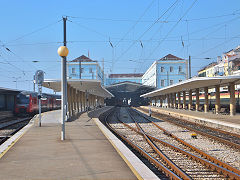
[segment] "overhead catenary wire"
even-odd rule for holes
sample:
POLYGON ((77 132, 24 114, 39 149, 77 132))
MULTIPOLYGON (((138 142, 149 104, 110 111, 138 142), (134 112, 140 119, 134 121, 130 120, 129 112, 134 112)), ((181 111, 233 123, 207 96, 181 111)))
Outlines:
MULTIPOLYGON (((234 40, 234 38, 230 38, 230 39, 224 41, 206 50, 202 52, 195 56, 201 56, 199 55, 205 54, 210 51, 217 48, 218 47, 233 40, 234 40)), ((236 37, 240 36, 240 34, 239 34, 234 37, 236 37)))
MULTIPOLYGON (((166 11, 164 11, 164 12, 161 16, 157 18, 157 20, 153 23, 139 36, 138 41, 140 41, 143 36, 158 22, 175 4, 180 0, 176 0, 173 4, 170 4, 172 5, 168 7, 166 11)), ((134 46, 135 42, 131 43, 133 44, 129 44, 131 45, 122 53, 121 54, 115 61, 115 63, 126 53, 134 46)))
POLYGON ((110 37, 100 32, 90 28, 81 24, 77 22, 75 22, 71 20, 68 19, 66 20, 80 27, 89 31, 91 31, 105 38, 106 38, 110 37))
POLYGON ((40 28, 37 29, 29 33, 23 35, 13 40, 9 41, 3 44, 6 45, 12 42, 17 41, 26 37, 33 34, 45 29, 62 21, 62 19, 61 19, 57 21, 49 24, 40 28))
POLYGON ((1 59, 9 65, 22 72, 23 74, 24 75, 25 75, 25 71, 22 69, 16 66, 3 57, 2 53, 0 56, 0 60, 1 59))
MULTIPOLYGON (((129 19, 117 19, 107 18, 91 17, 72 16, 68 16, 69 18, 78 19, 88 20, 99 21, 104 21, 127 22, 134 22, 143 23, 156 22, 153 20, 149 20, 129 19)), ((235 10, 235 12, 227 14, 225 14, 214 16, 202 17, 198 18, 186 19, 182 19, 182 21, 195 21, 206 20, 220 18, 232 16, 240 15, 240 13, 237 13, 235 10)), ((164 21, 159 21, 156 23, 173 23, 179 21, 177 20, 172 20, 166 21, 162 20, 164 21)), ((79 21, 74 21, 77 22, 79 21)))
POLYGON ((179 23, 187 14, 192 8, 195 4, 197 1, 198 0, 194 0, 194 1, 190 6, 185 12, 179 19, 173 27, 171 28, 163 39, 164 40, 160 41, 150 54, 149 56, 151 57, 152 55, 158 48, 161 44, 163 41, 164 43, 164 41, 172 31, 176 28, 179 23))
POLYGON ((123 36, 116 44, 115 47, 118 46, 119 43, 132 31, 142 18, 151 7, 155 1, 156 0, 151 1, 151 2, 148 7, 144 10, 143 14, 139 17, 138 21, 135 22, 123 36))

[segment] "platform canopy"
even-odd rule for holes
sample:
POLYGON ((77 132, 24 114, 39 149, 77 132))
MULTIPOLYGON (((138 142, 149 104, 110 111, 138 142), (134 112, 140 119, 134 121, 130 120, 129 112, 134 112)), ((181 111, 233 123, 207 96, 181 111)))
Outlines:
POLYGON ((154 87, 145 85, 138 83, 127 81, 122 82, 117 83, 107 86, 106 85, 106 89, 107 89, 112 92, 112 91, 123 92, 127 93, 130 92, 140 93, 149 92, 149 91, 154 89, 154 87))
POLYGON ((236 76, 230 75, 232 76, 226 76, 208 77, 196 77, 180 82, 173 85, 168 86, 151 92, 141 95, 141 97, 152 97, 174 93, 178 92, 185 91, 193 90, 197 88, 205 88, 203 87, 213 88, 217 85, 224 86, 228 85, 228 84, 233 82, 236 84, 240 84, 240 76, 236 76))
MULTIPOLYGON (((67 84, 79 91, 86 92, 90 93, 90 94, 105 98, 115 97, 110 93, 110 92, 101 85, 101 81, 97 80, 88 80, 84 79, 80 80, 76 79, 70 79, 72 80, 67 80, 67 84)), ((49 88, 55 90, 53 91, 60 92, 61 90, 61 80, 44 80, 43 85, 43 87, 49 88)))
POLYGON ((12 89, 0 87, 0 94, 17 94, 21 92, 21 90, 12 89))

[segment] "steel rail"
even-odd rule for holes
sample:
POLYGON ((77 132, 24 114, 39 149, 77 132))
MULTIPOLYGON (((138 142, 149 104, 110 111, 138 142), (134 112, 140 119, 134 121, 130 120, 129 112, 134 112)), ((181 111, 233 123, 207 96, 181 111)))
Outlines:
MULTIPOLYGON (((211 168, 211 169, 215 170, 220 173, 224 174, 226 177, 230 177, 232 179, 240 179, 240 175, 225 168, 219 165, 197 156, 182 149, 171 144, 167 142, 154 137, 148 134, 146 134, 151 140, 156 141, 165 145, 173 149, 177 150, 177 151, 186 155, 194 159, 204 165, 211 168)), ((142 133, 141 131, 140 133, 142 133)))
POLYGON ((167 135, 173 138, 184 145, 188 147, 194 151, 198 152, 201 156, 214 163, 231 171, 235 173, 240 174, 240 170, 237 169, 217 159, 213 157, 199 149, 194 146, 190 145, 190 144, 174 135, 165 129, 161 127, 157 124, 146 117, 140 114, 141 113, 135 110, 134 112, 138 113, 141 116, 145 119, 152 123, 153 124, 158 128, 161 130, 167 135))
POLYGON ((2 144, 8 139, 16 133, 25 126, 22 126, 16 129, 12 132, 6 135, 5 134, 5 138, 4 136, 0 141, 0 146, 2 144))
POLYGON ((31 117, 26 117, 28 118, 24 118, 19 120, 11 120, 14 122, 9 121, 9 122, 0 123, 0 130, 1 130, 8 127, 22 122, 27 121, 31 119, 31 117))
MULTIPOLYGON (((163 173, 168 177, 169 177, 174 180, 180 180, 181 178, 179 177, 173 172, 166 167, 161 163, 154 158, 140 147, 135 144, 131 141, 129 140, 122 134, 112 127, 107 120, 110 114, 114 112, 110 112, 110 113, 106 115, 105 120, 106 125, 116 134, 128 144, 137 151, 144 157, 149 161, 155 165, 159 170, 160 168, 163 173)), ((119 121, 118 117, 117 118, 119 121)), ((130 125, 129 127, 131 127, 130 125)))
MULTIPOLYGON (((233 147, 237 149, 240 149, 240 144, 237 144, 228 140, 212 135, 211 135, 206 132, 202 132, 204 131, 197 130, 188 126, 183 126, 185 125, 180 124, 168 119, 164 119, 160 117, 159 116, 160 113, 156 112, 153 112, 152 115, 154 117, 164 121, 167 121, 176 125, 187 129, 191 131, 197 132, 197 133, 202 135, 205 136, 206 136, 213 139, 230 146, 231 147, 233 147)), ((146 113, 147 113, 147 110, 146 110, 142 108, 138 108, 142 111, 146 113)), ((192 122, 185 121, 181 119, 179 120, 186 122, 186 123, 190 123, 192 122)), ((208 128, 209 127, 203 126, 204 128, 208 128)), ((218 129, 214 129, 217 131, 218 131, 218 129)))
POLYGON ((135 119, 129 111, 127 108, 127 111, 130 117, 131 117, 135 124, 137 128, 141 135, 145 138, 148 143, 154 150, 163 160, 164 161, 169 165, 174 172, 175 173, 179 176, 184 179, 189 179, 189 180, 192 178, 190 177, 184 172, 173 162, 163 153, 161 151, 150 139, 148 135, 146 135, 146 133, 144 131, 136 121, 135 119))

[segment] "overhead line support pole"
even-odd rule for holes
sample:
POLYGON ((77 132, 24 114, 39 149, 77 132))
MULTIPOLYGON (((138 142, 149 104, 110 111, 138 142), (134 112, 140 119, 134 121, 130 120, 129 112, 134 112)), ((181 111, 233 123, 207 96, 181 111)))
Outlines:
MULTIPOLYGON (((62 82, 61 86, 62 94, 62 100, 61 104, 62 112, 62 123, 61 121, 62 127, 61 136, 61 140, 65 140, 65 124, 67 108, 67 87, 66 70, 66 56, 63 56, 62 59, 62 82)), ((67 45, 66 36, 66 25, 67 17, 63 17, 63 45, 65 46, 67 45)))
POLYGON ((189 56, 188 64, 189 68, 189 80, 191 77, 191 56, 189 56))

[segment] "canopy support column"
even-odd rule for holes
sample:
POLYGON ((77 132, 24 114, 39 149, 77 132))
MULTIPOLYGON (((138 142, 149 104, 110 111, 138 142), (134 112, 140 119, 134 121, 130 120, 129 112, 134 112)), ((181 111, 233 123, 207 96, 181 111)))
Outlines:
POLYGON ((82 113, 83 109, 83 93, 84 92, 80 91, 80 101, 81 105, 80 103, 81 111, 82 113))
POLYGON ((160 107, 164 106, 163 105, 163 99, 161 95, 160 97, 160 107))
POLYGON ((170 96, 170 106, 172 109, 174 105, 173 104, 173 93, 171 93, 170 96))
POLYGON ((186 109, 186 93, 187 92, 183 91, 183 109, 186 109))
POLYGON ((79 114, 80 110, 80 91, 77 91, 77 111, 79 114))
POLYGON ((180 92, 177 93, 178 101, 178 109, 180 109, 181 103, 181 101, 180 92))
POLYGON ((176 93, 174 93, 174 108, 177 108, 177 104, 176 93))
POLYGON ((71 95, 70 93, 71 99, 71 118, 74 114, 74 109, 73 104, 74 106, 73 100, 74 102, 73 98, 73 94, 74 90, 71 86, 71 95))
POLYGON ((171 95, 167 94, 167 108, 170 108, 170 96, 171 95))
POLYGON ((216 98, 216 102, 215 106, 216 114, 219 114, 220 108, 220 85, 216 85, 215 87, 216 95, 215 94, 216 98))
POLYGON ((228 89, 230 93, 230 116, 234 116, 236 113, 236 106, 235 91, 235 86, 234 82, 233 82, 229 84, 228 89))
POLYGON ((68 114, 67 112, 68 118, 70 118, 70 111, 71 107, 70 102, 70 85, 67 84, 67 104, 68 114))
POLYGON ((188 103, 189 101, 188 106, 188 110, 191 110, 192 108, 192 90, 189 90, 189 99, 188 103))
POLYGON ((200 103, 199 98, 199 88, 197 88, 196 91, 196 111, 199 111, 199 107, 200 103))
POLYGON ((209 106, 208 97, 208 87, 205 87, 204 90, 204 94, 205 102, 204 107, 204 111, 206 114, 209 110, 209 106))

